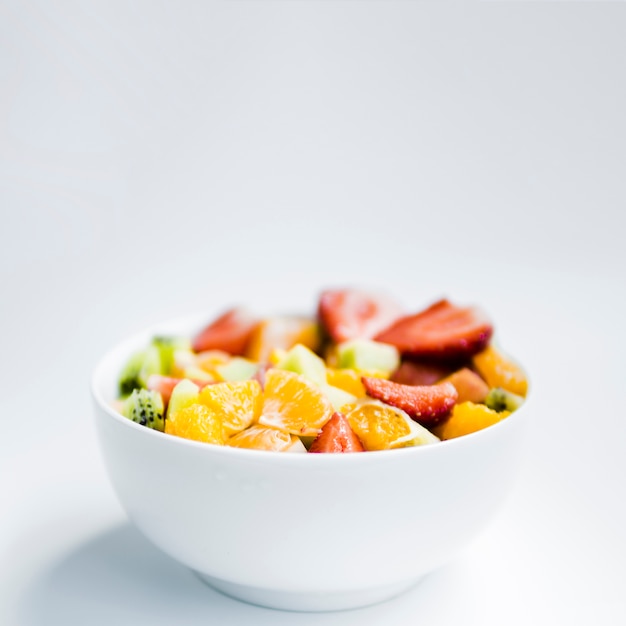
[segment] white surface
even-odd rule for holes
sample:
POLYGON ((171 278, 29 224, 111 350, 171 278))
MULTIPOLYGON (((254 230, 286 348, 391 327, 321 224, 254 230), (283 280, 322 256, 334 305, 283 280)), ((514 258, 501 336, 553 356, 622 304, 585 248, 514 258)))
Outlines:
POLYGON ((0 153, 2 385, 0 463, 0 622, 9 626, 72 624, 380 624, 623 624, 626 620, 626 513, 623 502, 626 432, 623 404, 626 301, 624 231, 626 8, 622 3, 490 3, 460 7, 405 2, 141 3, 4 2, 0 2, 0 153), (262 310, 308 308, 323 285, 354 283, 386 287, 418 306, 444 293, 459 301, 480 303, 496 319, 501 342, 531 370, 536 401, 543 405, 518 483, 501 515, 464 556, 392 602, 356 612, 294 615, 247 606, 222 596, 156 551, 129 526, 109 487, 95 440, 87 386, 92 366, 109 344, 155 320, 238 301, 262 310))

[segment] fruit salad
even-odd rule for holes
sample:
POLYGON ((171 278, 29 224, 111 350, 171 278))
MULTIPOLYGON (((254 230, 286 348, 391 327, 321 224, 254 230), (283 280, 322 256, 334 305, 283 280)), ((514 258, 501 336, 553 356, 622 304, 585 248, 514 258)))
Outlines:
POLYGON ((332 453, 375 451, 433 444, 482 430, 504 419, 524 403, 528 385, 524 371, 493 342, 493 322, 475 306, 460 306, 444 298, 417 312, 407 311, 390 297, 354 289, 330 289, 320 295, 316 313, 310 316, 276 316, 262 319, 241 309, 232 309, 210 321, 193 336, 154 336, 148 346, 130 356, 119 376, 119 397, 114 404, 121 414, 140 425, 171 435, 216 445, 285 452, 332 453))

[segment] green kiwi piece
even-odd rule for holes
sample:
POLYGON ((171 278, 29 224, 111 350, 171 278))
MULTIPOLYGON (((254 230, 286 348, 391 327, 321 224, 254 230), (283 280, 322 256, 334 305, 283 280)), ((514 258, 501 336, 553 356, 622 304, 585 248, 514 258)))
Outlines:
POLYGON ((142 384, 139 377, 145 357, 146 350, 142 350, 132 354, 124 366, 119 377, 118 386, 120 396, 125 397, 132 393, 133 389, 141 388, 142 384))
POLYGON ((149 376, 155 374, 164 374, 164 369, 162 363, 161 351, 156 345, 150 345, 145 351, 143 361, 138 376, 138 380, 142 388, 146 388, 149 376))
POLYGON ((486 407, 498 412, 504 411, 508 411, 512 412, 519 408, 524 402, 524 398, 518 395, 500 388, 492 388, 489 392, 485 400, 486 407))
POLYGON ((174 360, 174 354, 176 350, 191 350, 191 343, 189 339, 175 336, 161 336, 157 335, 152 338, 152 346, 156 347, 159 352, 160 360, 160 374, 169 375, 171 371, 174 360))
POLYGON ((165 336, 154 336, 148 348, 133 353, 122 369, 118 383, 119 396, 123 398, 128 396, 135 389, 145 388, 149 376, 153 374, 169 375, 173 364, 175 351, 182 349, 191 349, 190 341, 185 338, 165 336))
POLYGON ((124 401, 123 413, 127 418, 136 423, 162 432, 165 426, 164 415, 164 406, 161 394, 155 391, 144 389, 134 389, 128 398, 124 401))

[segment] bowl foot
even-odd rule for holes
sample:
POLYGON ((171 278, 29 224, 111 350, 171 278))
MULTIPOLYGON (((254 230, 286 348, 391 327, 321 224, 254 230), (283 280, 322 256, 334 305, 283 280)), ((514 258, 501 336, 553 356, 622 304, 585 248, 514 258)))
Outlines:
POLYGON ((361 590, 342 591, 308 592, 280 591, 270 589, 241 585, 210 576, 196 571, 200 579, 215 589, 230 597, 252 604, 270 608, 291 611, 312 612, 335 611, 353 609, 375 604, 388 600, 402 593, 417 584, 422 577, 409 581, 405 581, 391 585, 361 590))

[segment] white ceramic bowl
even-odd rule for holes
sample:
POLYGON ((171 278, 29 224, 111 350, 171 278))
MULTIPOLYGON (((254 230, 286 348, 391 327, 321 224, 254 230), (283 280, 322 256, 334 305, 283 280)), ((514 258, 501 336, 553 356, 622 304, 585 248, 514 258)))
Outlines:
POLYGON ((177 438, 134 424, 111 408, 120 368, 131 351, 145 345, 154 333, 195 332, 202 324, 188 319, 149 329, 115 347, 100 361, 91 380, 98 436, 108 473, 119 498, 133 523, 161 550, 193 570, 211 586, 238 599, 275 608, 309 611, 346 609, 376 603, 398 594, 459 553, 489 522, 509 490, 519 457, 521 437, 527 413, 526 405, 495 426, 461 438, 422 447, 354 454, 293 454, 222 447, 177 438))

